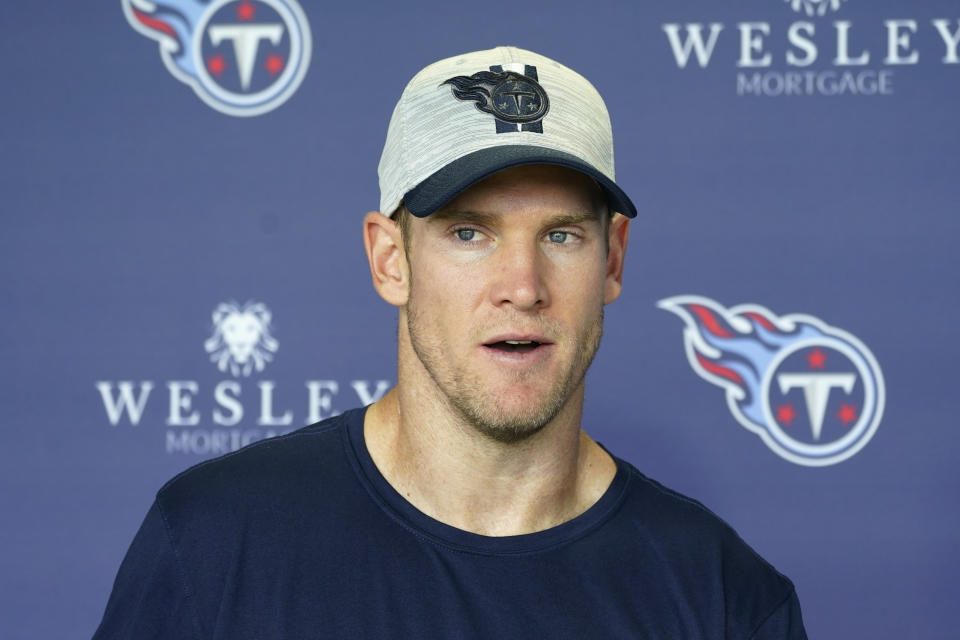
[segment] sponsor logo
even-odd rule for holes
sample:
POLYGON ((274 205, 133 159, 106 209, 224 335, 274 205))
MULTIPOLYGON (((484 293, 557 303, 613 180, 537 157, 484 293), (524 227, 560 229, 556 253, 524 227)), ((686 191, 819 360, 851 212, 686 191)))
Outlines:
POLYGON ((204 348, 210 355, 210 359, 222 373, 228 371, 234 376, 248 376, 255 370, 260 373, 265 367, 266 363, 272 360, 272 354, 278 350, 278 343, 271 335, 271 314, 264 304, 249 302, 242 306, 234 302, 218 304, 212 315, 213 334, 204 344, 204 348))
POLYGON ((273 110, 289 99, 301 84, 310 62, 311 38, 308 22, 296 0, 121 0, 124 13, 131 26, 140 33, 158 42, 161 57, 168 71, 178 80, 190 86, 207 105, 223 113, 234 116, 255 116, 273 110))
POLYGON ((795 12, 804 13, 808 16, 823 16, 829 11, 837 11, 846 0, 785 0, 795 12))
POLYGON ((359 379, 344 381, 332 378, 304 380, 298 395, 306 396, 301 414, 281 403, 290 398, 290 389, 281 390, 274 379, 249 380, 254 374, 263 372, 279 351, 279 343, 273 336, 272 313, 263 302, 250 301, 242 305, 232 302, 219 303, 212 312, 212 334, 202 345, 218 372, 231 374, 232 378, 214 381, 191 379, 143 380, 121 379, 96 381, 94 386, 101 399, 107 420, 112 428, 137 428, 159 423, 165 427, 164 445, 166 452, 202 455, 217 455, 230 452, 261 439, 286 433, 306 424, 310 424, 340 414, 334 405, 342 392, 351 397, 347 406, 366 405, 378 400, 391 386, 387 379, 359 379), (165 400, 160 404, 151 401, 158 387, 165 387, 165 400))
POLYGON ((770 449, 788 461, 804 466, 824 466, 839 463, 860 451, 874 435, 882 418, 885 400, 883 376, 875 357, 859 339, 812 316, 801 314, 776 315, 762 306, 747 303, 728 309, 708 298, 689 295, 662 299, 657 306, 677 314, 685 322, 684 344, 689 364, 701 378, 724 389, 729 411, 742 426, 759 436, 770 449))
POLYGON ((785 96, 832 96, 855 95, 883 96, 893 94, 895 71, 923 63, 960 64, 960 19, 936 18, 927 19, 896 17, 869 20, 869 25, 840 18, 846 0, 786 0, 786 4, 804 17, 784 27, 765 20, 742 20, 733 26, 719 22, 663 23, 661 27, 677 67, 682 70, 705 69, 715 64, 732 64, 736 70, 734 87, 738 96, 780 97, 785 96), (718 60, 714 54, 721 39, 736 38, 736 59, 718 60), (864 44, 875 41, 876 33, 882 36, 880 48, 864 44), (827 21, 827 15, 838 17, 827 21))

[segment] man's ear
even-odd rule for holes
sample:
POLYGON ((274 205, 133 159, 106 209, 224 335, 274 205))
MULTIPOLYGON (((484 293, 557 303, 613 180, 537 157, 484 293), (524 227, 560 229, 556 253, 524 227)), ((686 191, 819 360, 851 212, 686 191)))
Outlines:
POLYGON ((395 306, 404 306, 407 302, 409 294, 409 271, 400 227, 396 222, 378 212, 369 212, 364 219, 364 243, 375 289, 384 300, 395 306))
POLYGON ((625 256, 629 234, 629 219, 618 212, 610 221, 609 230, 609 248, 607 257, 606 276, 604 291, 604 304, 609 304, 618 298, 622 289, 622 280, 625 256))

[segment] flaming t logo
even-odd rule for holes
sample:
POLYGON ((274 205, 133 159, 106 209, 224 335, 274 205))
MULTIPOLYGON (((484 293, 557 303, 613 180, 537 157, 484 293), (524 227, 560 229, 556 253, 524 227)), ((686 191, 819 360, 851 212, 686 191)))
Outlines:
POLYGON ((658 306, 679 315, 685 322, 684 343, 689 363, 697 374, 709 382, 725 389, 728 407, 740 424, 760 436, 775 453, 794 463, 810 466, 824 466, 841 462, 858 452, 873 437, 882 416, 885 396, 882 373, 872 353, 853 335, 831 326, 812 316, 793 314, 779 317, 760 305, 747 304, 728 309, 708 298, 697 296, 676 296, 659 301, 658 306))
POLYGON ((311 40, 308 22, 296 0, 120 0, 129 24, 140 33, 158 42, 162 60, 170 73, 180 81, 190 86, 205 103, 221 112, 236 116, 254 116, 272 110, 287 100, 299 86, 309 65, 311 40))
POLYGON ((477 110, 494 116, 497 133, 510 133, 520 131, 543 133, 543 119, 549 111, 549 99, 546 92, 540 84, 536 66, 511 63, 507 65, 491 66, 489 71, 481 71, 469 76, 455 76, 444 81, 442 85, 450 85, 455 98, 462 101, 473 101, 477 110))

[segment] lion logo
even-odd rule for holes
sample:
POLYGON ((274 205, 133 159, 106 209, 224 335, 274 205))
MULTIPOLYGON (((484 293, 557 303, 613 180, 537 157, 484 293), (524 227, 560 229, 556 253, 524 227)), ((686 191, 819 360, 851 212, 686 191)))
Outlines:
POLYGON ((271 324, 272 314, 264 304, 250 301, 241 306, 235 302, 220 303, 212 313, 213 335, 204 342, 204 348, 210 355, 210 359, 222 373, 229 371, 234 377, 248 376, 254 371, 262 371, 278 349, 278 341, 271 336, 271 324))
POLYGON ((785 0, 791 7, 795 11, 799 13, 803 12, 808 16, 823 16, 829 11, 837 11, 846 0, 785 0))

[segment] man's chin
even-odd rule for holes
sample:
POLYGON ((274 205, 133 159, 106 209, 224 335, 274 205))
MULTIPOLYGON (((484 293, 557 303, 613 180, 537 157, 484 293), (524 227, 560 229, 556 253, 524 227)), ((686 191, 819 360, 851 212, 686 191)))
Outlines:
POLYGON ((497 442, 505 444, 512 444, 524 441, 541 431, 550 421, 522 419, 518 419, 511 421, 485 421, 471 420, 470 424, 482 435, 497 442))
POLYGON ((498 442, 507 443, 516 443, 527 439, 539 432, 556 417, 563 405, 556 397, 545 403, 543 393, 538 394, 535 401, 509 393, 499 397, 495 396, 481 406, 458 403, 457 407, 467 423, 483 435, 498 442))

